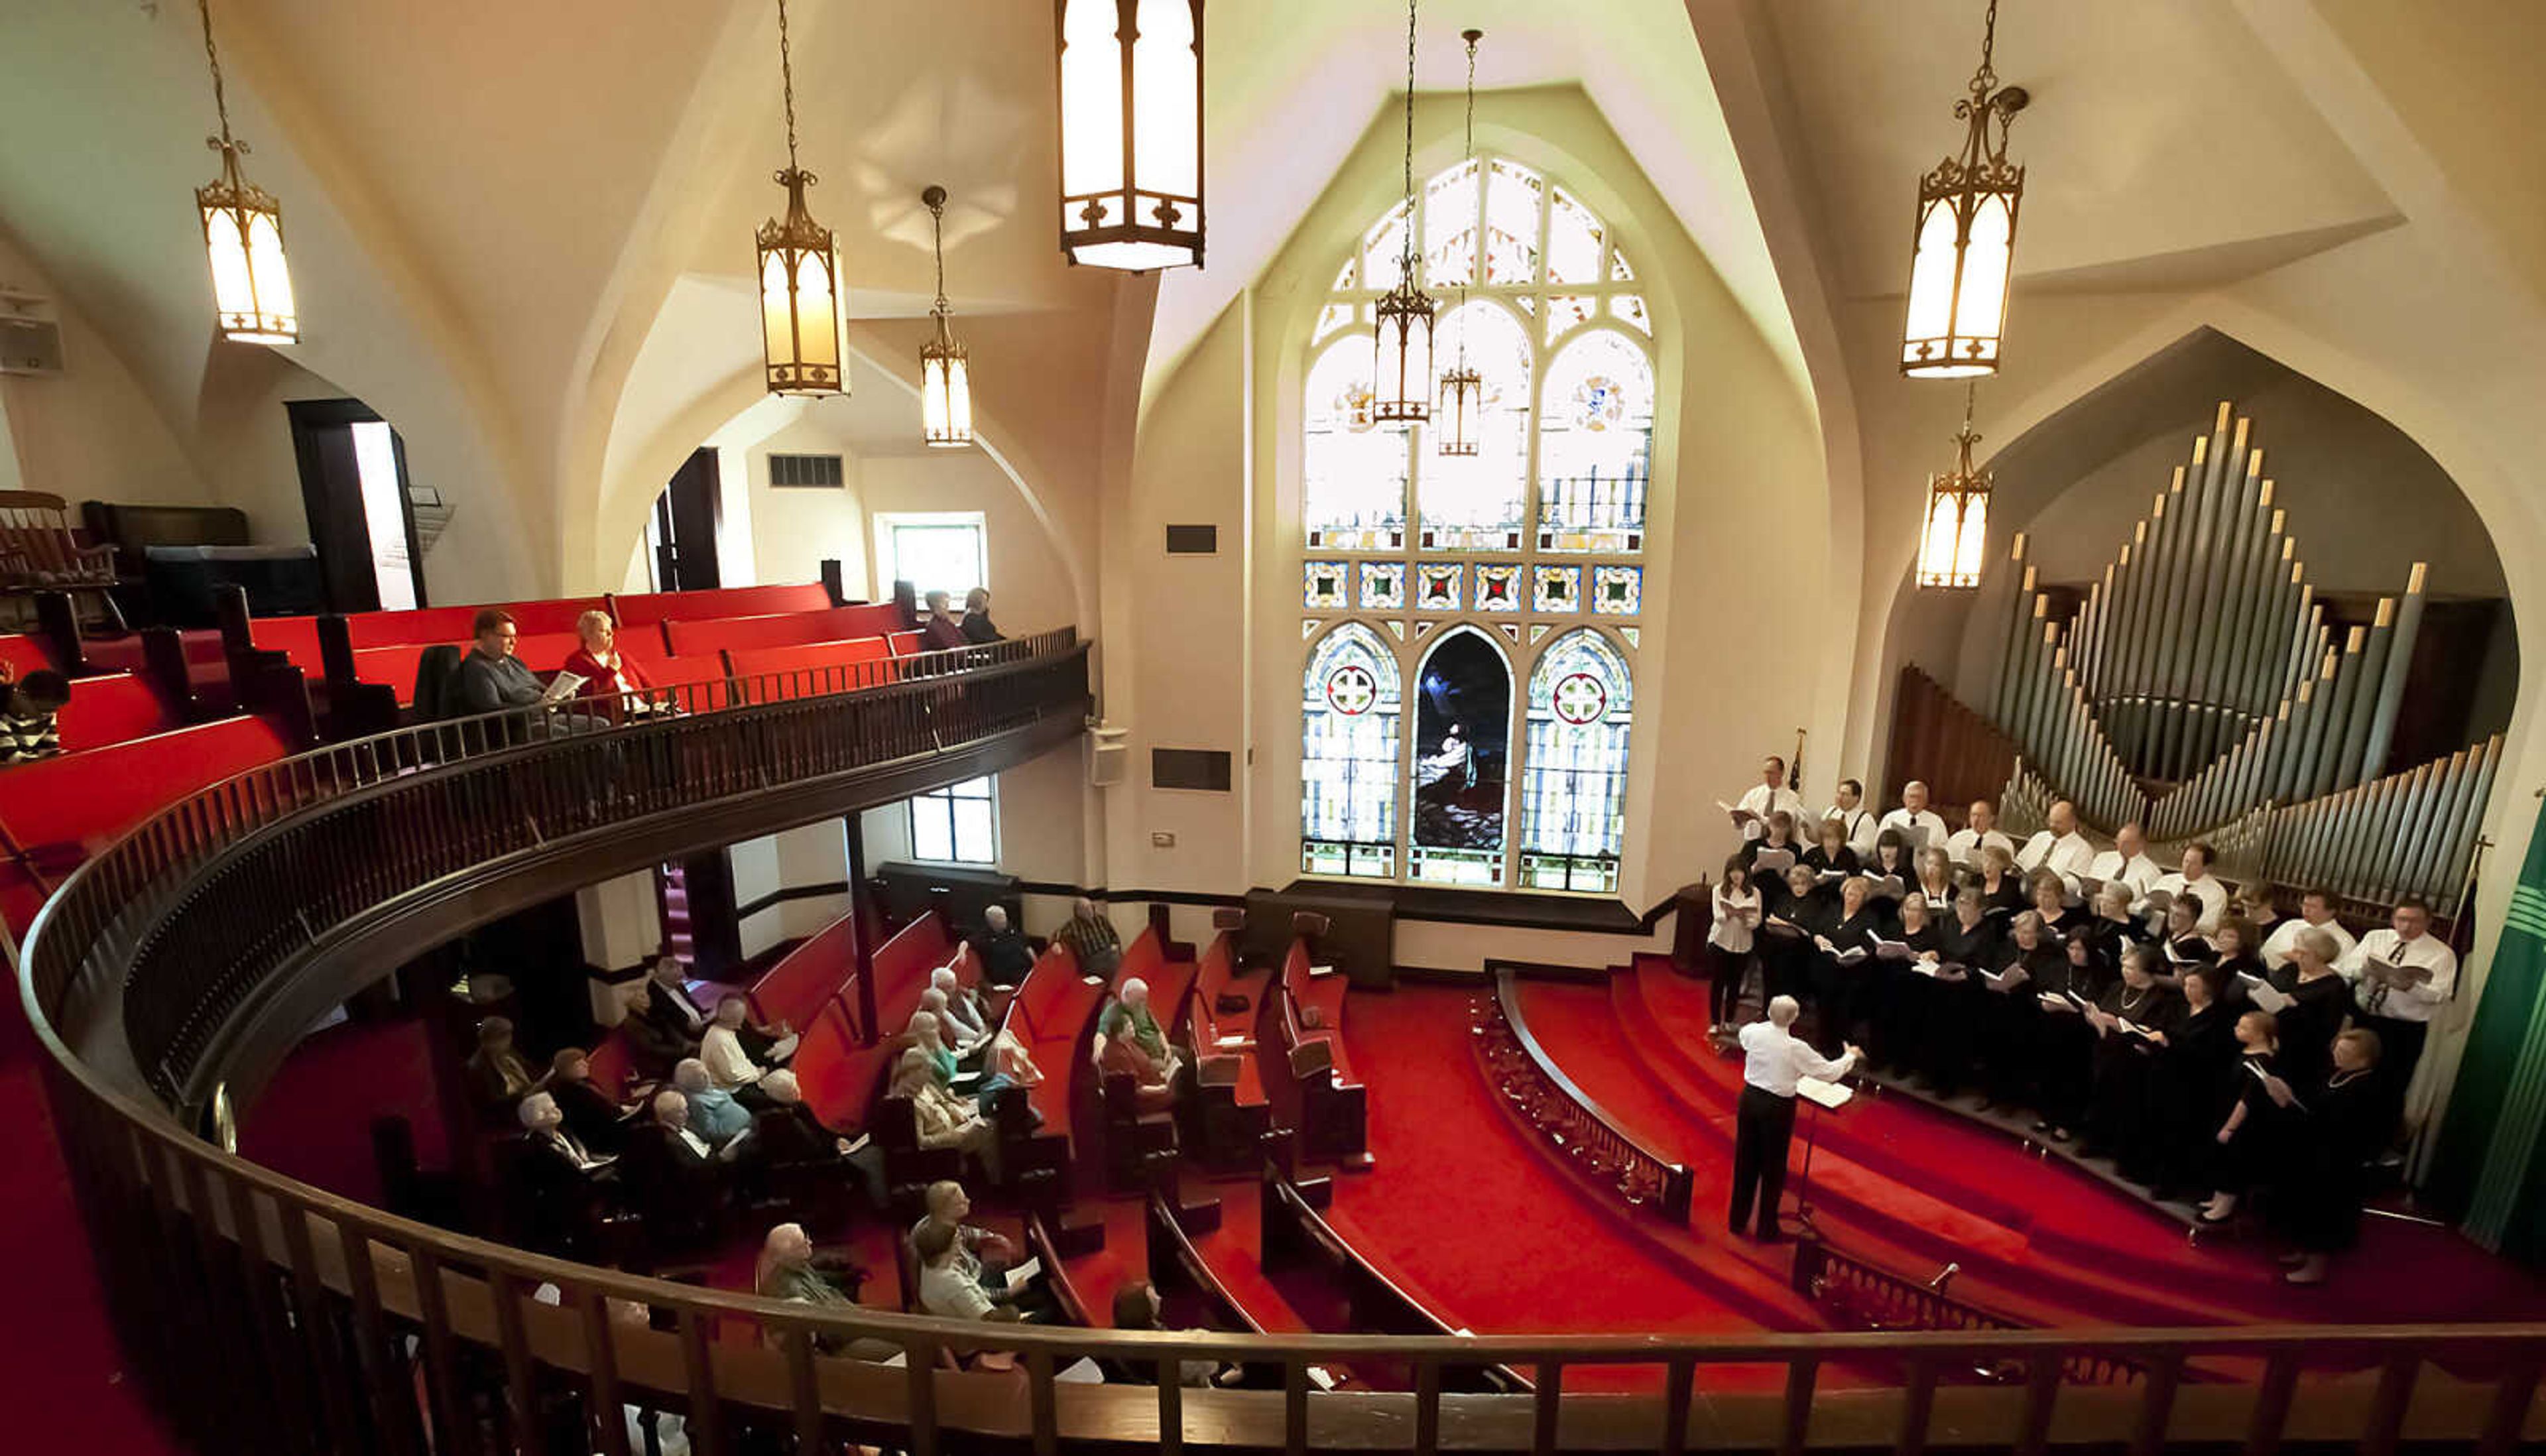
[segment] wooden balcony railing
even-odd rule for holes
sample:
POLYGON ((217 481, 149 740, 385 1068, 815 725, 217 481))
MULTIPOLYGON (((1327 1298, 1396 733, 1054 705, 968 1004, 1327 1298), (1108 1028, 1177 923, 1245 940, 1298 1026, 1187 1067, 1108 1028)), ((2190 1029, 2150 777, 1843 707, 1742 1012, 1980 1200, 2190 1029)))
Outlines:
POLYGON ((626 1414, 680 1414, 698 1452, 833 1452, 852 1441, 929 1456, 942 1451, 1645 1450, 2161 1449, 2181 1446, 2512 1451, 2546 1436, 2535 1403, 2546 1326, 1942 1331, 1765 1334, 1240 1335, 984 1326, 861 1309, 815 1309, 551 1259, 392 1217, 240 1160, 174 1114, 231 1063, 240 1021, 289 1021, 348 962, 393 963, 436 936, 502 912, 511 887, 545 873, 599 875, 688 833, 764 832, 793 806, 810 820, 1078 732, 1087 704, 1083 646, 1062 635, 947 656, 932 673, 826 692, 719 682, 681 691, 682 716, 579 723, 537 712, 383 735, 262 769, 175 807, 72 876, 38 922, 21 973, 56 1130, 132 1375, 188 1443, 213 1456, 383 1451, 399 1456, 636 1450, 626 1414), (1078 1384, 1058 1377, 1081 1360, 1163 1373, 1194 1359, 1274 1372, 1267 1390, 1078 1384), (1406 1371, 1404 1391, 1315 1391, 1310 1368, 1360 1363, 1406 1371), (1527 1373, 1528 1392, 1459 1391, 1457 1373, 1496 1365, 1527 1373), (2079 1360, 2126 1360, 2151 1374, 2127 1385, 2078 1382, 2079 1360), (1011 1372, 957 1370, 947 1357, 993 1343, 1018 1354, 1011 1372), (2176 1377, 2192 1361, 2257 1370, 2250 1384, 2192 1384, 2176 1377), (1576 1389, 1600 1367, 1640 1368, 1642 1395, 1576 1389), (1972 1367, 2023 1371, 2010 1385, 1957 1382, 1972 1367))

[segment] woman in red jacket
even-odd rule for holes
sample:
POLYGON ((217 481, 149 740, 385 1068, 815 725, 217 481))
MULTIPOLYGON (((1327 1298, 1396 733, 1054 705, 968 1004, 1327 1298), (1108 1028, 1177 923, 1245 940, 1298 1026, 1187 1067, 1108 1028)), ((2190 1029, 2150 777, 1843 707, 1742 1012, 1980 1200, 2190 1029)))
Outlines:
POLYGON ((624 702, 623 694, 649 694, 653 689, 636 665, 617 650, 615 643, 615 624, 605 612, 596 610, 584 612, 576 623, 581 645, 566 658, 561 670, 586 679, 576 690, 577 698, 605 700, 610 716, 617 718, 624 702))

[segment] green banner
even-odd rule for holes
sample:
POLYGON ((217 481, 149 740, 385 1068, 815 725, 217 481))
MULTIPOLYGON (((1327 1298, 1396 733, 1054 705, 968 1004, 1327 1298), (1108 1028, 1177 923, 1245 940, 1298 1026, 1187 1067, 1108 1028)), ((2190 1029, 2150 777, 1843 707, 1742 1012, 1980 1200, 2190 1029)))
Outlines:
POLYGON ((2539 1208, 2539 1131, 2546 1121, 2546 814, 2542 814, 2491 958, 2485 985, 2468 1037, 2427 1186, 2429 1197, 2443 1210, 2462 1216, 2471 1236, 2532 1264, 2546 1256, 2546 1209, 2539 1208))

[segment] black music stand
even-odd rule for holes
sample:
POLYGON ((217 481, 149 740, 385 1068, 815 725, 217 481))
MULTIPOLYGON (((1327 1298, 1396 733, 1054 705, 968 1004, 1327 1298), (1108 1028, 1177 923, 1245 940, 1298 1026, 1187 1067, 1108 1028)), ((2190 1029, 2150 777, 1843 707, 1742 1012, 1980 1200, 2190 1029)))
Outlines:
MULTIPOLYGON (((1804 1234, 1818 1238, 1819 1231, 1810 1207, 1811 1175, 1820 1120, 1825 1110, 1822 1103, 1798 1092, 1798 1096, 1810 1109, 1807 1115, 1807 1151, 1797 1187, 1797 1204, 1793 1217, 1798 1229, 1804 1234)), ((1831 1084, 1844 1086, 1843 1081, 1831 1084)))

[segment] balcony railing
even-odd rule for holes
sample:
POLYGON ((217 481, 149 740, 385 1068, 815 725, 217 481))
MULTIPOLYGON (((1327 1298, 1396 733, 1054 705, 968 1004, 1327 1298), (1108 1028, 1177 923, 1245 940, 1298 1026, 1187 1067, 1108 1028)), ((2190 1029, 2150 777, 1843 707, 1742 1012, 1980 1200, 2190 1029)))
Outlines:
POLYGON ((131 1368, 179 1431, 208 1453, 632 1451, 627 1412, 679 1413, 700 1452, 879 1444, 927 1456, 943 1450, 1563 1450, 2059 1448, 2332 1443, 2376 1453, 2409 1441, 2506 1453, 2546 1434, 2533 1411, 2546 1326, 1695 1335, 1263 1336, 1003 1327, 779 1303, 547 1258, 405 1221, 291 1180, 226 1153, 173 1116, 237 1048, 228 1031, 389 924, 448 929, 498 914, 508 883, 654 850, 660 835, 715 832, 921 786, 1078 732, 1087 705, 1083 646, 1061 634, 949 656, 876 682, 716 683, 679 690, 684 715, 532 713, 435 726, 332 748, 248 774, 175 807, 75 874, 38 921, 23 976, 57 1130, 131 1368), (1405 1392, 1317 1392, 1310 1367, 1362 1362, 1410 1371, 1405 1392), (1272 1371, 1263 1389, 1182 1389, 1172 1376, 1186 1359, 1272 1371), (1084 1358, 1165 1374, 1153 1387, 1078 1385, 1059 1375, 1084 1358), (1568 1372, 1642 1366, 1650 1394, 1567 1393, 1568 1372), (1451 1373, 1490 1363, 1526 1373, 1528 1393, 1460 1393, 1451 1373), (2190 1362, 2238 1362, 2260 1373, 2251 1385, 2189 1384, 2173 1377, 2190 1362), (2126 1387, 2072 1384, 2068 1373, 2098 1357, 2152 1372, 2126 1387), (1007 1373, 952 1369, 951 1355, 989 1344, 1017 1352, 1007 1373), (1823 1375, 1899 1369, 1897 1384, 1839 1390, 1823 1375), (900 1353, 897 1367, 834 1353, 861 1339, 900 1353), (1958 1383, 1975 1366, 2027 1372, 2008 1387, 1958 1383))

